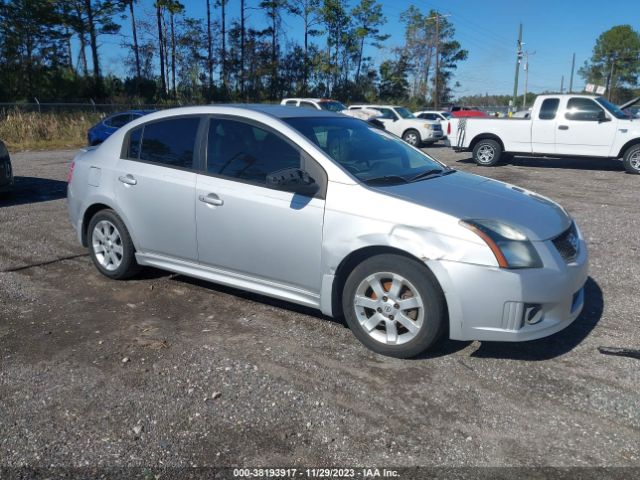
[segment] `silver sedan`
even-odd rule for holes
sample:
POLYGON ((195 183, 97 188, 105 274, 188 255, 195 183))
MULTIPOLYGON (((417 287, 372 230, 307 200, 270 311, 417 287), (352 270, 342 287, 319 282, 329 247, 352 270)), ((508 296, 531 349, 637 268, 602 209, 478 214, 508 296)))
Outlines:
POLYGON ((579 314, 584 304, 583 287, 587 277, 587 248, 578 227, 564 209, 547 198, 514 186, 451 169, 394 136, 357 119, 321 111, 257 105, 253 106, 209 106, 174 109, 150 114, 117 131, 99 147, 83 150, 71 165, 68 199, 70 217, 80 242, 88 248, 98 271, 115 280, 128 277, 147 265, 313 307, 330 316, 343 316, 356 337, 370 349, 389 356, 412 357, 431 347, 445 331, 451 339, 468 340, 522 341, 543 337, 567 327, 579 314))

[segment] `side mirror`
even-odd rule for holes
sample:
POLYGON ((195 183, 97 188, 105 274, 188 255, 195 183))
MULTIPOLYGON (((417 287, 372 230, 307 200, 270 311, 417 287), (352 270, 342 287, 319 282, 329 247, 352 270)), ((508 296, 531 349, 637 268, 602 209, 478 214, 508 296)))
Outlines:
POLYGON ((299 194, 312 197, 317 193, 320 187, 308 173, 298 168, 286 168, 275 172, 269 173, 266 178, 268 186, 282 190, 288 191, 299 194))
POLYGON ((607 116, 605 112, 601 110, 598 114, 598 118, 597 119, 599 123, 601 123, 611 121, 611 119, 607 116))

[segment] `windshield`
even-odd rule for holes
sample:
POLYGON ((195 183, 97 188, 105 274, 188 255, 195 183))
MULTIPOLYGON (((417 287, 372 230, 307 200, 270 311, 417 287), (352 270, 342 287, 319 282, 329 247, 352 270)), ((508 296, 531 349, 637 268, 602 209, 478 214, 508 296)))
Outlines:
POLYGON ((631 117, 624 112, 617 106, 611 103, 602 97, 597 97, 596 100, 600 104, 615 117, 619 119, 627 119, 631 117))
POLYGON ((340 102, 336 101, 322 101, 318 102, 321 108, 321 109, 333 112, 339 112, 348 108, 345 105, 340 102))
POLYGON ((399 138, 379 129, 370 127, 366 122, 351 118, 313 117, 283 119, 319 147, 337 163, 363 182, 386 180, 390 183, 404 183, 428 171, 435 173, 451 170, 423 153, 411 147, 399 138))
POLYGON ((449 112, 441 112, 441 115, 448 119, 454 118, 453 117, 453 115, 449 112))
POLYGON ((403 119, 410 118, 416 118, 411 111, 404 107, 397 107, 395 109, 399 116, 400 115, 403 119))

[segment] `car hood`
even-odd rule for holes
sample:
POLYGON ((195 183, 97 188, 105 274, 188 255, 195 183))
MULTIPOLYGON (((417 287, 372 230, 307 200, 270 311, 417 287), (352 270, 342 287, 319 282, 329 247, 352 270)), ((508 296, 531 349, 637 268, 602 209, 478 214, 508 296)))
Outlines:
POLYGON ((427 124, 439 124, 439 121, 435 120, 422 119, 418 118, 406 118, 401 121, 421 127, 426 123, 427 124))
POLYGON ((487 219, 498 220, 517 228, 531 240, 541 241, 556 237, 570 226, 571 221, 564 209, 551 200, 521 188, 483 177, 457 171, 450 174, 438 177, 434 177, 412 183, 380 187, 376 189, 410 202, 462 219, 487 219))

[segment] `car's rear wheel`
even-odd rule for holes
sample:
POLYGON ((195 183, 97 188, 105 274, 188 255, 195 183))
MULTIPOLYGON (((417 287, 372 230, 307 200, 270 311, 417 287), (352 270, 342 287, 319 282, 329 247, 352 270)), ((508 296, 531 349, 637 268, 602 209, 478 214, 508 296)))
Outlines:
POLYGON ((426 350, 438 340, 446 321, 446 312, 444 296, 438 282, 428 268, 409 258, 393 254, 385 254, 369 258, 356 267, 348 277, 345 283, 342 302, 344 315, 348 325, 356 337, 366 346, 377 353, 398 358, 407 358, 415 356, 426 350))
POLYGON ((502 152, 502 148, 498 142, 492 139, 482 139, 475 144, 473 151, 473 158, 477 165, 482 166, 494 166, 499 162, 502 152))
POLYGON ((640 174, 640 144, 628 148, 623 157, 623 163, 625 168, 628 173, 635 174, 640 174))
POLYGON ((135 250, 129 233, 121 219, 113 210, 105 209, 96 213, 91 220, 87 229, 90 256, 98 270, 107 277, 114 279, 124 279, 130 277, 139 271, 139 267, 135 259, 135 250))
POLYGON ((417 147, 419 146, 421 142, 420 135, 418 131, 413 129, 409 129, 403 133, 402 138, 404 141, 413 146, 417 147))

